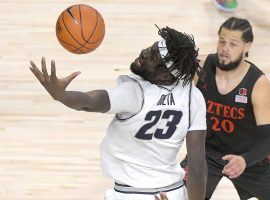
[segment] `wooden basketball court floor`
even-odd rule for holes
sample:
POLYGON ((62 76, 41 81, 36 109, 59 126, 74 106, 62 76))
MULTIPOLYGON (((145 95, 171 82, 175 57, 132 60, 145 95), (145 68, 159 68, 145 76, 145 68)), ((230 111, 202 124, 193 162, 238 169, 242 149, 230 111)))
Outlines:
MULTIPOLYGON (((40 65, 40 60, 43 55, 49 60, 55 58, 58 75, 62 77, 76 71, 83 72, 71 84, 68 89, 73 90, 87 91, 95 89, 115 87, 117 75, 129 73, 129 65, 139 53, 141 49, 150 45, 159 38, 154 23, 162 27, 167 25, 181 31, 193 34, 202 54, 212 53, 216 51, 217 33, 220 24, 228 17, 234 15, 248 18, 254 27, 255 39, 250 55, 250 61, 254 62, 266 73, 270 73, 270 37, 270 4, 268 0, 254 1, 241 1, 239 10, 235 13, 224 13, 219 11, 212 5, 211 0, 106 0, 79 1, 71 0, 0 0, 0 119, 0 200, 96 200, 103 199, 103 195, 106 188, 112 187, 112 181, 102 176, 100 165, 99 145, 106 131, 106 127, 113 116, 108 115, 80 112, 74 111, 53 100, 35 79, 29 70, 29 60, 33 60, 40 65), (85 55, 73 55, 62 48, 56 39, 54 28, 57 17, 64 8, 76 3, 82 3, 92 5, 102 13, 106 24, 106 35, 102 44, 95 52, 85 55)), ((230 182, 224 178, 220 183, 213 197, 214 200, 234 200, 238 199, 236 192, 230 182)), ((179 152, 179 159, 185 155, 185 147, 179 152)))

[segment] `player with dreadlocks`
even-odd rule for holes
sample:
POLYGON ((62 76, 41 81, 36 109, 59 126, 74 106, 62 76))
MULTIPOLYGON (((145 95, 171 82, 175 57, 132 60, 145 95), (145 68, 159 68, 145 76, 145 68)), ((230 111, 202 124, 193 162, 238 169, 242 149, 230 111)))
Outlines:
POLYGON ((151 46, 142 50, 138 58, 131 64, 130 68, 133 74, 129 75, 123 75, 118 78, 118 85, 115 89, 97 90, 88 92, 66 91, 66 87, 80 73, 76 72, 63 79, 56 78, 55 61, 51 62, 51 76, 47 73, 45 58, 42 58, 42 70, 41 72, 31 60, 31 70, 52 97, 56 100, 73 109, 91 112, 114 113, 115 115, 108 128, 107 133, 101 145, 101 163, 104 174, 112 178, 115 182, 114 189, 107 190, 105 200, 152 200, 157 199, 159 192, 165 192, 170 200, 183 200, 187 199, 194 200, 200 200, 204 199, 207 172, 205 157, 206 109, 203 97, 199 90, 192 85, 192 80, 199 67, 196 59, 198 54, 193 37, 166 27, 158 30, 162 40, 156 42, 151 46), (188 197, 183 181, 184 171, 180 166, 177 159, 177 155, 185 138, 187 146, 189 167, 189 180, 187 184, 188 197))
POLYGON ((183 80, 183 84, 185 85, 191 81, 196 73, 199 74, 200 70, 199 64, 196 59, 198 55, 198 50, 195 45, 194 38, 191 36, 184 33, 181 33, 181 37, 179 37, 179 32, 175 30, 168 27, 161 29, 159 29, 159 34, 166 42, 167 49, 169 49, 170 53, 163 58, 164 63, 171 62, 173 65, 170 66, 169 69, 174 75, 182 80, 183 80))

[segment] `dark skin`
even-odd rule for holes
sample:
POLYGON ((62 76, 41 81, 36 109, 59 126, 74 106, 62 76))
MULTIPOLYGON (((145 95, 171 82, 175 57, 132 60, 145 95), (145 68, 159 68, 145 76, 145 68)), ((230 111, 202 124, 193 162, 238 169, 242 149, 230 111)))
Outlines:
POLYGON ((157 42, 156 41, 153 45, 147 48, 142 50, 138 58, 137 57, 133 63, 132 63, 130 68, 132 72, 140 76, 149 81, 153 84, 160 85, 169 85, 173 84, 176 80, 171 74, 165 65, 160 55, 157 42))
POLYGON ((61 78, 61 79, 56 76, 56 69, 54 60, 51 61, 51 75, 48 75, 45 59, 43 56, 41 64, 42 66, 42 71, 39 70, 33 61, 30 61, 31 65, 30 69, 32 72, 47 91, 51 95, 53 99, 59 101, 65 105, 73 109, 78 110, 83 110, 91 112, 105 112, 109 110, 110 106, 109 98, 107 92, 104 90, 97 90, 84 93, 85 92, 71 91, 65 91, 70 82, 80 74, 80 72, 74 72, 69 76, 65 78, 61 78))
MULTIPOLYGON (((43 56, 41 64, 41 70, 37 67, 33 61, 29 61, 31 65, 30 69, 35 76, 46 90, 51 95, 53 99, 62 103, 68 107, 77 110, 81 110, 91 112, 101 112, 103 113, 109 111, 110 107, 110 102, 108 94, 106 90, 96 90, 87 92, 71 91, 66 91, 67 86, 71 83, 72 80, 78 76, 81 72, 75 72, 64 78, 58 78, 56 74, 55 60, 51 60, 51 72, 49 76, 47 69, 45 59, 43 56)), ((200 131, 196 130, 188 133, 186 138, 187 148, 189 156, 189 163, 190 169, 189 180, 187 186, 189 197, 190 200, 203 200, 205 191, 206 174, 205 149, 204 150, 205 134, 205 130, 200 131)), ((153 84, 162 85, 172 85, 176 80, 167 69, 162 60, 156 42, 151 46, 142 50, 139 56, 131 65, 131 71, 141 76, 153 84)), ((161 199, 165 200, 167 199, 166 195, 162 192, 161 199)), ((154 199, 159 199, 156 195, 154 199)))
MULTIPOLYGON (((51 95, 53 99, 59 101, 69 107, 76 110, 82 110, 92 112, 107 112, 110 108, 110 104, 108 95, 106 90, 100 90, 90 91, 85 93, 76 91, 65 91, 70 82, 80 74, 80 72, 74 72, 69 77, 59 79, 56 75, 56 69, 54 60, 51 61, 51 75, 48 74, 46 64, 45 58, 43 56, 41 63, 41 71, 32 60, 30 62, 31 66, 30 69, 32 72, 47 91, 51 95)), ((131 64, 131 71, 133 67, 139 73, 146 73, 144 78, 154 84, 163 85, 171 85, 175 81, 169 71, 165 68, 160 66, 163 64, 157 48, 157 43, 147 48, 142 50, 139 57, 131 64), (155 76, 150 76, 150 74, 155 72, 155 76)))

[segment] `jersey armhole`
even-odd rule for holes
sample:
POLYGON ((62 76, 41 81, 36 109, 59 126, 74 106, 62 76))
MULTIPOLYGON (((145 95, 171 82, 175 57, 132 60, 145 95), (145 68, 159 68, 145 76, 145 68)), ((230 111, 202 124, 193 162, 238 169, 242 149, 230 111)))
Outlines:
POLYGON ((136 113, 131 113, 133 114, 127 113, 118 113, 115 115, 117 120, 124 121, 129 119, 135 116, 142 110, 144 103, 144 92, 142 87, 138 80, 127 75, 123 75, 120 77, 124 80, 125 78, 128 82, 128 78, 129 79, 133 81, 138 84, 141 90, 142 100, 142 104, 140 110, 136 113))

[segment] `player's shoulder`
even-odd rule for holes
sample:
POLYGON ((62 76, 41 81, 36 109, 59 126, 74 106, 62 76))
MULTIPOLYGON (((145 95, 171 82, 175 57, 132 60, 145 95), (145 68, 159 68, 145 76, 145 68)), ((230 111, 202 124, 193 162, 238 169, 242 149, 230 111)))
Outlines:
POLYGON ((144 79, 137 75, 133 74, 128 74, 130 75, 120 75, 117 80, 117 83, 120 84, 126 82, 135 83, 139 83, 144 81, 144 79))
POLYGON ((254 86, 252 94, 256 96, 256 94, 262 94, 262 96, 265 95, 270 95, 270 84, 269 80, 265 74, 264 74, 260 76, 256 82, 254 86))
POLYGON ((204 66, 204 64, 208 56, 209 55, 201 54, 199 55, 198 55, 197 59, 198 59, 200 67, 203 68, 204 66))
POLYGON ((258 79, 256 83, 256 84, 261 85, 270 86, 270 84, 269 80, 265 74, 262 74, 258 79))
POLYGON ((199 107, 203 106, 204 108, 205 104, 205 100, 203 95, 199 89, 195 86, 193 84, 191 95, 192 105, 190 106, 195 107, 199 107))
POLYGON ((192 88, 192 96, 193 98, 197 98, 201 100, 202 98, 204 101, 204 98, 202 93, 193 83, 192 88))
POLYGON ((139 76, 134 74, 127 74, 125 75, 119 75, 118 79, 125 81, 135 80, 139 80, 143 79, 139 76))
POLYGON ((132 74, 130 75, 120 75, 117 80, 117 87, 118 89, 126 91, 128 93, 136 93, 138 94, 143 92, 144 91, 144 87, 141 81, 142 81, 140 77, 132 74))
POLYGON ((142 88, 146 88, 148 89, 152 88, 153 89, 154 84, 153 84, 139 76, 134 74, 129 74, 131 75, 120 75, 118 78, 117 82, 118 86, 120 84, 129 84, 134 86, 135 87, 140 87, 142 91, 143 90, 145 90, 142 88))

